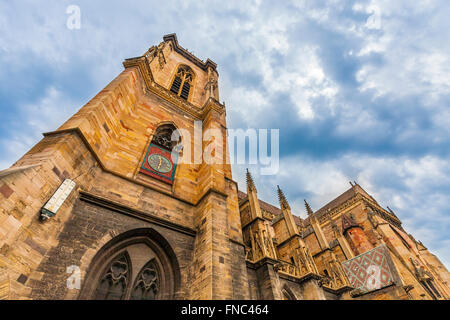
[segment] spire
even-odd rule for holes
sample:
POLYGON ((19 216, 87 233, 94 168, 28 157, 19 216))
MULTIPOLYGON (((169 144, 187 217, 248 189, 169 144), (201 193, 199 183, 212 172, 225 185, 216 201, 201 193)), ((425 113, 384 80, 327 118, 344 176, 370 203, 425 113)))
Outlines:
POLYGON ((308 216, 314 215, 313 214, 313 212, 309 204, 306 200, 305 198, 304 201, 306 209, 308 216))
POLYGON ((286 222, 287 230, 290 236, 297 235, 295 234, 299 235, 298 230, 294 217, 291 212, 291 209, 283 192, 277 184, 279 201, 282 213, 283 216, 286 222))
POLYGON ((278 192, 279 204, 280 202, 281 209, 289 209, 290 211, 290 207, 285 196, 283 192, 280 188, 278 184, 277 186, 278 192))
POLYGON ((248 167, 246 171, 246 176, 247 188, 250 190, 256 190, 253 179, 250 172, 249 173, 248 167))
POLYGON ((395 217, 398 219, 398 217, 396 215, 388 205, 387 207, 388 211, 395 217))
POLYGON ((359 227, 359 226, 354 220, 352 217, 345 214, 342 214, 342 232, 344 233, 349 229, 355 227, 359 227))
POLYGON ((253 219, 258 218, 262 218, 262 214, 259 201, 257 195, 257 191, 252 177, 247 167, 246 173, 247 191, 248 200, 250 206, 251 216, 253 219))
POLYGON ((319 242, 320 247, 323 251, 324 250, 330 247, 326 239, 322 229, 320 225, 320 223, 314 214, 313 211, 310 206, 306 200, 304 200, 305 206, 309 217, 310 223, 314 231, 319 242))

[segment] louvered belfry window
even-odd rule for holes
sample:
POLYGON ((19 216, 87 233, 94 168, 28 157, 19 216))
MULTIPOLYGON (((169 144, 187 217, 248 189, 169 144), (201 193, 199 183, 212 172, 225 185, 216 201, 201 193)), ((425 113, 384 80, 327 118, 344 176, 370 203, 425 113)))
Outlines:
POLYGON ((187 66, 181 66, 177 71, 170 90, 171 91, 176 94, 182 98, 186 100, 188 100, 190 90, 192 85, 193 77, 193 73, 191 69, 187 66))

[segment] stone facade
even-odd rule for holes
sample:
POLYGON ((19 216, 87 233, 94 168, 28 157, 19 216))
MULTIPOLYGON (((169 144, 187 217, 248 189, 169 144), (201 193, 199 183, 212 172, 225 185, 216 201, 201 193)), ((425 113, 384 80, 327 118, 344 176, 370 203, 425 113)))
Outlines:
POLYGON ((210 60, 203 62, 179 45, 173 34, 165 36, 162 43, 149 49, 143 56, 125 60, 123 72, 57 130, 44 134, 44 138, 10 168, 0 172, 0 299, 92 299, 100 297, 126 299, 140 298, 175 299, 449 299, 449 272, 440 261, 402 228, 401 223, 392 211, 383 208, 356 183, 346 192, 315 212, 306 204, 308 219, 301 219, 292 213, 287 199, 279 188, 280 209, 258 199, 256 186, 248 172, 246 193, 240 191, 232 179, 228 156, 225 106, 219 102, 217 65, 210 60), (196 134, 194 129, 197 121, 201 121, 203 129, 214 129, 222 134, 224 146, 213 151, 220 162, 193 161, 177 164, 172 183, 143 174, 140 169, 159 127, 169 125, 182 130, 184 142, 179 157, 188 157, 188 150, 208 150, 208 141, 187 138, 196 134), (362 261, 381 245, 387 249, 391 283, 385 286, 370 282, 379 268, 361 265, 367 279, 363 284, 370 288, 365 291, 351 283, 349 271, 343 267, 346 261, 362 261), (76 187, 50 216, 42 216, 42 210, 67 178, 76 183, 76 187), (181 65, 190 72, 189 86, 174 90, 173 84, 181 65))

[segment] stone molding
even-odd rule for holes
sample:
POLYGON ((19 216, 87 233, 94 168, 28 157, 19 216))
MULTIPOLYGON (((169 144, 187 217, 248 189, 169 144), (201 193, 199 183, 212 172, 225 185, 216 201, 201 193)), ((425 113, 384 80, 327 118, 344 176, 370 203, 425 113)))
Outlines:
POLYGON ((80 200, 103 207, 104 208, 142 220, 166 228, 194 237, 197 233, 194 229, 165 220, 147 213, 118 203, 86 191, 80 191, 80 200))

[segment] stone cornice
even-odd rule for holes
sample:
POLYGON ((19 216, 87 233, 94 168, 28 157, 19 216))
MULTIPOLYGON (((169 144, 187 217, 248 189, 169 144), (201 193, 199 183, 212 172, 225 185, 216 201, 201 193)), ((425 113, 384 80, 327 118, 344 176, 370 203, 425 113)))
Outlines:
POLYGON ((336 295, 340 295, 345 292, 354 290, 354 288, 348 285, 344 286, 334 289, 330 287, 323 285, 322 288, 323 290, 331 293, 336 295))
POLYGON ((319 280, 322 278, 321 276, 311 272, 309 272, 306 274, 300 277, 294 276, 289 274, 282 271, 278 271, 278 274, 280 277, 281 278, 292 281, 293 282, 301 283, 310 280, 319 280))
POLYGON ((246 260, 247 267, 254 269, 257 269, 264 265, 266 265, 268 264, 273 266, 280 262, 277 262, 279 261, 268 257, 263 257, 263 258, 259 260, 254 262, 252 261, 246 260))
POLYGON ((229 241, 240 246, 244 247, 244 248, 246 247, 245 244, 237 240, 230 238, 229 237, 229 241))
POLYGON ((246 228, 254 223, 254 222, 259 221, 265 222, 265 219, 264 219, 260 217, 256 217, 244 225, 242 226, 242 230, 246 229, 246 228))
POLYGON ((190 52, 181 46, 179 45, 176 34, 172 33, 173 34, 168 34, 163 37, 164 42, 171 42, 174 50, 181 55, 190 61, 203 70, 207 70, 209 66, 210 67, 215 71, 217 72, 216 67, 217 69, 217 64, 215 63, 211 60, 209 58, 204 62, 195 56, 190 52))
POLYGON ((209 188, 200 198, 196 203, 196 205, 198 205, 212 193, 214 193, 224 198, 224 199, 228 198, 228 195, 221 191, 214 188, 209 188))
POLYGON ((277 248, 280 248, 287 244, 289 242, 293 239, 298 238, 302 239, 302 236, 299 234, 294 234, 290 236, 277 245, 277 248))
POLYGON ((396 217, 389 213, 383 208, 375 202, 371 201, 372 200, 368 198, 363 196, 362 199, 364 202, 371 206, 375 208, 375 213, 377 214, 383 219, 397 227, 401 229, 402 229, 401 225, 401 221, 396 217))

